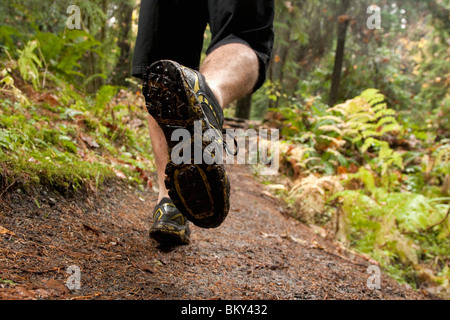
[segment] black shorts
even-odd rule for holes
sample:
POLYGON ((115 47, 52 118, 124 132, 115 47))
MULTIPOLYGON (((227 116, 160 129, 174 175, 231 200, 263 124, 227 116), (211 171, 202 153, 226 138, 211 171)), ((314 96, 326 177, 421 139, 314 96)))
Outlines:
POLYGON ((274 0, 141 0, 138 34, 134 53, 132 75, 141 78, 145 72, 146 67, 156 61, 166 59, 173 60, 190 68, 198 70, 200 62, 206 25, 209 23, 212 36, 211 44, 207 50, 207 54, 221 46, 230 43, 241 43, 253 49, 258 57, 260 65, 260 75, 254 90, 260 88, 265 81, 266 73, 271 57, 274 35, 273 29, 274 7, 274 0))

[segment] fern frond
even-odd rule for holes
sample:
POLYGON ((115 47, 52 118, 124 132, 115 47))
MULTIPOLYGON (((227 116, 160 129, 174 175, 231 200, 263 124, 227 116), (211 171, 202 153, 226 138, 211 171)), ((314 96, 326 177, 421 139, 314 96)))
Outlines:
POLYGON ((333 125, 324 125, 318 128, 318 129, 322 131, 329 132, 333 131, 334 132, 335 132, 340 135, 342 135, 342 130, 341 130, 337 127, 333 125))
MULTIPOLYGON (((334 122, 338 123, 342 123, 345 121, 341 118, 336 116, 331 115, 327 115, 325 116, 320 117, 316 118, 320 121, 327 120, 335 121, 334 122)), ((329 109, 328 111, 330 111, 329 109)))
POLYGON ((361 146, 361 151, 364 152, 365 152, 372 146, 379 145, 377 144, 381 141, 375 139, 371 137, 370 137, 366 139, 362 147, 361 146))
POLYGON ((342 157, 342 154, 338 151, 334 149, 330 148, 329 148, 324 151, 333 155, 337 158, 342 157))
POLYGON ((386 133, 400 130, 402 128, 396 123, 392 123, 394 124, 390 124, 384 127, 383 128, 379 133, 381 135, 385 134, 386 133))
POLYGON ((347 143, 346 141, 341 139, 342 140, 336 139, 336 138, 324 135, 320 135, 320 138, 330 141, 336 145, 336 146, 341 147, 347 143))
POLYGON ((372 110, 375 112, 377 112, 387 108, 387 103, 379 103, 381 104, 377 104, 377 105, 372 107, 372 110))
POLYGON ((380 118, 384 116, 396 116, 397 112, 391 109, 383 109, 379 111, 373 116, 377 119, 380 118))
POLYGON ((373 136, 380 136, 380 133, 376 131, 370 130, 366 130, 362 132, 361 135, 364 138, 372 137, 373 136))
POLYGON ((380 127, 387 124, 398 124, 396 118, 389 116, 388 117, 384 117, 379 120, 376 125, 376 127, 380 127))

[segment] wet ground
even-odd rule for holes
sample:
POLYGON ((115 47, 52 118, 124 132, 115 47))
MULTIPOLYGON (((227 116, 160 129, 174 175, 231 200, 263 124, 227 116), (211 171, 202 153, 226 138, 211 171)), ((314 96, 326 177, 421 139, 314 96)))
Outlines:
POLYGON ((75 197, 64 198, 57 194, 40 190, 31 191, 26 194, 17 190, 5 192, 0 198, 0 299, 252 299, 294 300, 299 299, 426 299, 430 297, 399 284, 385 275, 381 274, 380 289, 371 289, 366 285, 371 275, 366 271, 371 263, 361 257, 345 254, 333 243, 322 238, 307 227, 284 213, 284 205, 264 192, 265 186, 257 182, 245 166, 228 167, 232 185, 231 210, 226 222, 217 229, 202 229, 192 226, 192 241, 191 245, 172 248, 161 248, 147 236, 156 195, 153 191, 142 191, 117 184, 107 187, 95 194, 79 194, 75 197), (76 289, 77 278, 81 289, 76 289))

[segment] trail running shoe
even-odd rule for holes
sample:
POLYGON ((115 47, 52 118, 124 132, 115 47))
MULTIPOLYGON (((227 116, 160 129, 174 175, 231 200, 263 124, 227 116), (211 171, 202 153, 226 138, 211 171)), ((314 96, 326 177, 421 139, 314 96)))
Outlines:
POLYGON ((153 216, 154 223, 149 232, 150 237, 165 245, 173 245, 190 244, 190 231, 188 222, 180 211, 178 210, 170 199, 164 198, 155 208, 153 216))
MULTIPOLYGON (((222 224, 228 214, 230 186, 227 174, 224 168, 223 161, 214 161, 209 165, 203 160, 194 159, 195 155, 194 149, 199 147, 202 153, 213 142, 221 145, 220 151, 224 145, 222 134, 224 118, 222 109, 205 80, 204 76, 198 72, 183 66, 173 61, 163 60, 154 63, 148 68, 144 78, 143 91, 148 111, 162 128, 169 147, 169 162, 166 167, 166 172, 165 184, 176 207, 192 222, 196 225, 203 228, 215 228, 222 224), (190 163, 184 162, 180 164, 171 157, 172 149, 177 145, 179 141, 172 141, 172 133, 177 129, 185 129, 189 131, 193 148, 190 163), (194 134, 211 137, 211 130, 213 138, 209 139, 200 139, 200 146, 194 134), (197 132, 200 124, 201 132, 197 132)), ((212 151, 211 156, 217 159, 222 158, 222 153, 216 154, 212 151)))

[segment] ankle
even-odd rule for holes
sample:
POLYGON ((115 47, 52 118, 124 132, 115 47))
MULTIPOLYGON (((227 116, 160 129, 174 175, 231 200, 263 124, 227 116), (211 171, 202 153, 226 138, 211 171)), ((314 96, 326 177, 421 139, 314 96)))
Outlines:
POLYGON ((167 194, 169 193, 160 193, 158 197, 157 203, 159 204, 164 198, 168 198, 170 199, 169 195, 167 194))
POLYGON ((205 78, 207 83, 209 87, 213 93, 218 102, 221 107, 221 108, 225 108, 228 102, 224 101, 224 97, 221 90, 220 91, 219 87, 212 82, 210 82, 205 78))

